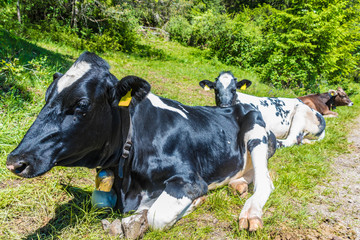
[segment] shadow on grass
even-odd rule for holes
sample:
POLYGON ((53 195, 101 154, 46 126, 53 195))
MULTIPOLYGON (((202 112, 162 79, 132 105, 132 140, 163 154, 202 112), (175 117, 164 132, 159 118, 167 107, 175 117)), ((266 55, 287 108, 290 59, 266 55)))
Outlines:
POLYGON ((137 44, 135 48, 130 54, 131 55, 137 58, 154 60, 169 61, 178 61, 178 59, 168 54, 162 49, 161 49, 151 46, 143 44, 137 44))
POLYGON ((0 27, 0 96, 6 97, 6 95, 11 95, 23 101, 32 101, 32 94, 28 89, 29 81, 19 81, 20 78, 29 77, 19 72, 20 66, 25 66, 29 64, 29 62, 40 57, 46 57, 45 66, 54 69, 54 74, 56 68, 66 68, 72 64, 68 59, 72 56, 68 56, 53 52, 40 47, 35 44, 31 43, 24 39, 16 36, 15 35, 0 27), (10 67, 3 67, 10 63, 10 67), (19 59, 16 62, 15 59, 19 59))
POLYGON ((62 185, 63 189, 74 198, 66 203, 58 206, 55 211, 55 217, 50 220, 45 226, 37 230, 33 233, 24 238, 28 240, 33 239, 57 239, 57 236, 61 234, 62 229, 70 226, 74 226, 78 224, 78 220, 84 219, 91 209, 90 196, 91 198, 91 192, 85 191, 79 188, 66 185, 62 185))
POLYGON ((68 59, 72 57, 72 56, 62 54, 53 52, 44 48, 40 47, 35 44, 31 43, 24 39, 15 35, 0 27, 0 59, 6 60, 10 58, 18 58, 21 64, 25 64, 32 60, 32 59, 36 58, 40 56, 47 56, 47 65, 52 66, 62 66, 69 67, 72 63, 68 59))

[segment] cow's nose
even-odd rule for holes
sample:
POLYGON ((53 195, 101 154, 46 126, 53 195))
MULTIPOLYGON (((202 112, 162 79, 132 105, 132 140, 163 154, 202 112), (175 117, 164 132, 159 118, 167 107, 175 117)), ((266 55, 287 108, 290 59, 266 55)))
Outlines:
POLYGON ((25 160, 17 160, 15 156, 9 155, 8 158, 6 166, 8 170, 9 170, 15 174, 21 176, 25 171, 29 165, 29 163, 25 160))
POLYGON ((352 102, 347 105, 349 106, 353 106, 353 102, 352 102))
POLYGON ((29 164, 23 161, 20 161, 12 164, 10 164, 6 166, 8 169, 9 170, 17 175, 21 175, 28 166, 29 164))

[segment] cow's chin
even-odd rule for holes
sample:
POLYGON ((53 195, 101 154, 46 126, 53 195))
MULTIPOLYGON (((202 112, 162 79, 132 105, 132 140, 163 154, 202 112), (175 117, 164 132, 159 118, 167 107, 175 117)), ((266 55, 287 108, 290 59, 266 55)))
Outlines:
POLYGON ((32 165, 28 165, 23 169, 12 171, 12 172, 18 176, 25 178, 32 178, 37 177, 43 175, 51 170, 53 166, 50 166, 46 168, 38 168, 32 165), (38 170, 35 170, 36 169, 38 170))
POLYGON ((97 161, 94 161, 97 159, 93 159, 88 155, 80 155, 78 156, 73 156, 65 158, 58 159, 55 163, 55 166, 70 167, 81 167, 94 168, 98 167, 97 161))

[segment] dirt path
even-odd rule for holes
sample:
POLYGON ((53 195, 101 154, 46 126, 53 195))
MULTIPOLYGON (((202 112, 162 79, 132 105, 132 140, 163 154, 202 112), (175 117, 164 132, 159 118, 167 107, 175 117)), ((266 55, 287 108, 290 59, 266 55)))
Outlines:
POLYGON ((316 230, 317 234, 306 235, 311 239, 332 239, 336 240, 341 239, 360 239, 360 116, 355 122, 349 135, 348 140, 351 145, 351 152, 340 156, 333 160, 331 181, 325 182, 317 187, 318 196, 313 203, 309 204, 309 209, 315 219, 322 221, 319 229, 316 230))

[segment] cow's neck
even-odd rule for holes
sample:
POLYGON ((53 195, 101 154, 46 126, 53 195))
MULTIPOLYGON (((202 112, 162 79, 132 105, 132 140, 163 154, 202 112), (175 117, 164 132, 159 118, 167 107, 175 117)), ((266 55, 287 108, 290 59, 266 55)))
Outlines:
POLYGON ((321 97, 325 103, 327 105, 328 109, 334 109, 336 107, 335 102, 335 97, 337 96, 333 96, 329 93, 323 93, 319 95, 321 96, 321 97))
POLYGON ((121 129, 119 129, 121 137, 121 143, 119 146, 120 155, 116 166, 109 168, 115 173, 115 179, 113 188, 115 191, 118 197, 116 208, 123 212, 128 212, 134 210, 136 210, 141 200, 140 192, 142 190, 139 184, 133 179, 132 174, 132 162, 133 158, 132 151, 132 132, 131 113, 130 115, 132 105, 128 108, 120 108, 121 124, 121 129))
POLYGON ((102 152, 100 158, 101 163, 98 167, 103 168, 118 167, 120 159, 123 152, 123 147, 127 139, 130 121, 129 111, 125 108, 121 108, 119 109, 113 109, 113 119, 111 128, 112 130, 111 140, 104 145, 102 152))

